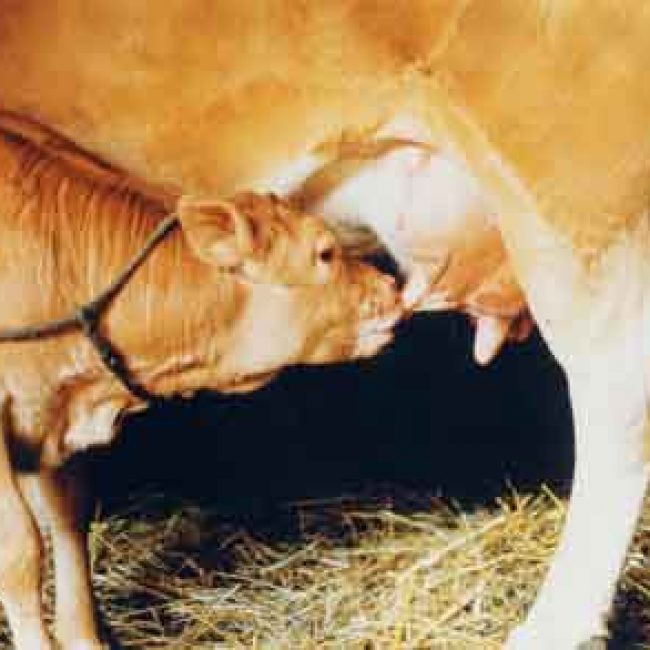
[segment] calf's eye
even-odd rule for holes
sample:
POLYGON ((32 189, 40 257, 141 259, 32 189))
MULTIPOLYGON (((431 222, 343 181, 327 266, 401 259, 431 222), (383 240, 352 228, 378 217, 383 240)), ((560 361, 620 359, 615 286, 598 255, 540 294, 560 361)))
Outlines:
POLYGON ((324 263, 330 263, 333 261, 335 254, 335 248, 332 246, 330 246, 325 248, 320 251, 318 256, 320 261, 324 263))

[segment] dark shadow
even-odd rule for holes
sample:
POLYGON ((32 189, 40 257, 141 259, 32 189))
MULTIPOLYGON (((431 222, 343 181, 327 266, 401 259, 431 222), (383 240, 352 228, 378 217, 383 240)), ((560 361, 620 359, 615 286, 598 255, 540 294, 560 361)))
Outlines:
POLYGON ((466 502, 485 502, 503 491, 508 482, 524 489, 544 482, 562 488, 570 477, 573 456, 570 414, 563 376, 538 336, 523 345, 509 346, 489 368, 476 367, 471 357, 471 328, 463 317, 443 315, 418 317, 405 325, 395 344, 379 358, 359 364, 324 368, 301 368, 288 371, 269 386, 251 395, 231 398, 207 394, 130 418, 117 444, 107 454, 97 454, 92 468, 96 486, 109 510, 146 487, 177 497, 211 503, 224 512, 268 513, 288 501, 331 497, 347 493, 439 493, 466 502))

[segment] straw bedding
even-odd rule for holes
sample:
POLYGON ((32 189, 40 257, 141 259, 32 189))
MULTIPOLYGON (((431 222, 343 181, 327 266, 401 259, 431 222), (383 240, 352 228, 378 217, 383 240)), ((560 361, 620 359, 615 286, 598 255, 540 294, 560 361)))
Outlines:
MULTIPOLYGON (((436 498, 416 510, 352 500, 298 504, 292 516, 298 533, 282 537, 233 526, 215 513, 194 507, 139 500, 127 511, 94 521, 90 543, 95 585, 105 619, 122 648, 192 650, 224 648, 321 649, 427 648, 458 650, 499 648, 508 630, 521 619, 534 596, 558 538, 566 503, 544 488, 538 494, 522 495, 512 490, 492 507, 467 512, 436 498)), ((646 509, 618 591, 615 636, 621 649, 650 648, 650 507, 646 509)), ((6 635, 0 647, 9 647, 6 635)))

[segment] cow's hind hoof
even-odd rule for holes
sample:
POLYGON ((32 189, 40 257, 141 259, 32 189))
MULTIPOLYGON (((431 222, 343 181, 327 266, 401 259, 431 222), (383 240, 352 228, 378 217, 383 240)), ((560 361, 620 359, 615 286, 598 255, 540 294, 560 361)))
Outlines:
POLYGON ((504 650, 608 650, 609 644, 606 635, 595 635, 582 642, 577 641, 581 635, 575 634, 572 639, 549 635, 548 628, 535 627, 529 624, 515 629, 511 634, 504 646, 504 650))
POLYGON ((590 639, 579 644, 577 650, 607 650, 608 646, 608 642, 606 638, 601 636, 593 637, 590 639))

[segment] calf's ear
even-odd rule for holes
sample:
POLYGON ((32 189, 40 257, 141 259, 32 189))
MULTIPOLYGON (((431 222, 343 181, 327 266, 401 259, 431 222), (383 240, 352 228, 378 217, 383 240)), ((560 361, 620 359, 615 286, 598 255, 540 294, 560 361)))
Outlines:
POLYGON ((235 205, 226 201, 205 201, 184 197, 178 202, 177 213, 184 233, 191 248, 200 258, 209 263, 228 270, 238 269, 253 252, 253 242, 251 225, 246 215, 239 211, 235 205))

